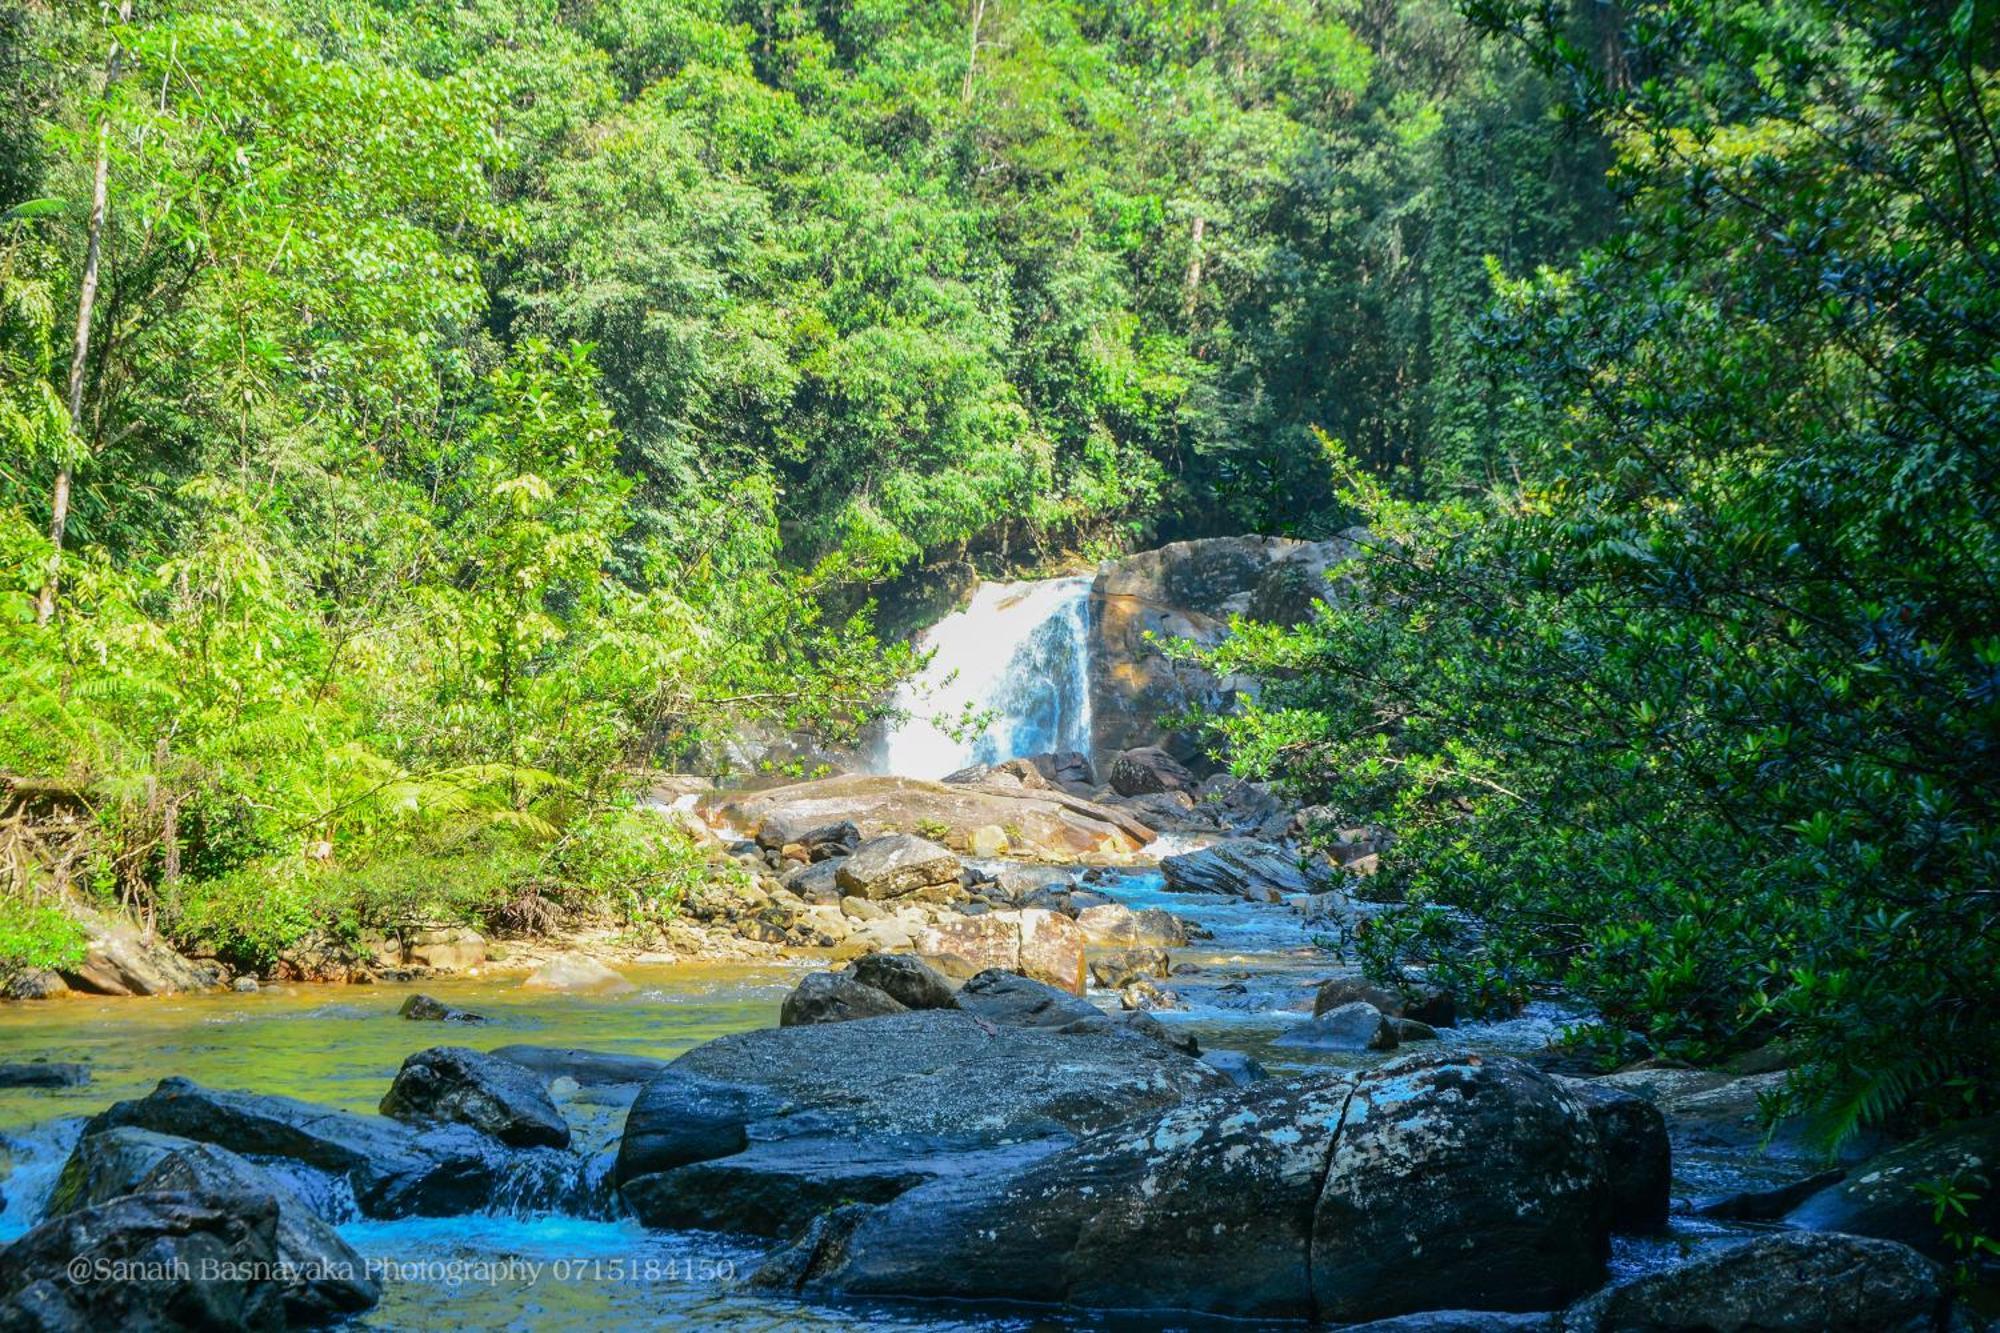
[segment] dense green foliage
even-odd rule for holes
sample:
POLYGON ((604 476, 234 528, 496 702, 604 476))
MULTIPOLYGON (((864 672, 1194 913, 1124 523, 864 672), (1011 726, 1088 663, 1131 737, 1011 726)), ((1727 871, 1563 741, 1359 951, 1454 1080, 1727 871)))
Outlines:
POLYGON ((1322 425, 1414 489, 1484 469, 1471 324, 1488 299, 1485 264, 1563 260, 1603 222, 1600 148, 1555 120, 1550 85, 1519 53, 1481 42, 1445 0, 1112 4, 1089 0, 774 5, 727 0, 134 0, 130 8, 38 0, 0 20, 0 29, 0 670, 6 926, 0 963, 42 961, 74 943, 51 908, 71 892, 122 904, 176 936, 261 961, 310 932, 497 912, 532 896, 646 915, 647 889, 599 884, 573 850, 655 845, 618 811, 630 765, 712 756, 737 732, 854 735, 908 662, 872 637, 869 597, 887 577, 970 552, 998 565, 1209 530, 1312 530, 1342 517, 1310 429, 1322 425))
POLYGON ((1432 962, 1499 1001, 1560 982, 1670 1054, 1707 1060, 1771 1040, 1794 1042, 1809 1059, 1793 1092, 1833 1139, 1896 1114, 1960 1115, 1990 1107, 2000 1080, 2000 636, 2000 144, 1992 5, 1801 0, 1761 7, 1660 0, 1628 7, 1629 37, 1612 62, 1566 38, 1558 17, 1534 5, 1496 0, 1478 13, 1537 54, 1614 144, 1627 225, 1577 265, 1507 279, 1480 339, 1493 387, 1486 449, 1507 460, 1506 484, 1419 504, 1353 470, 1349 484, 1374 533, 1346 603, 1298 631, 1251 629, 1219 657, 1270 680, 1260 709, 1226 725, 1244 764, 1271 767, 1348 819, 1379 819, 1398 833, 1385 873, 1410 906, 1364 943, 1379 966, 1432 962))

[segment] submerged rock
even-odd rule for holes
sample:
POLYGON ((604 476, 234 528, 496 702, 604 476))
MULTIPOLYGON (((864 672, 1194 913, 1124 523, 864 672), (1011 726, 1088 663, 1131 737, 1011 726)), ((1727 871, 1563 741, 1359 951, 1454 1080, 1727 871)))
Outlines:
POLYGON ((145 1333, 212 1333, 216 1330, 279 1333, 287 1327, 286 1294, 278 1272, 278 1205, 269 1195, 158 1192, 124 1195, 100 1204, 47 1219, 0 1252, 0 1328, 27 1333, 97 1333, 113 1329, 145 1333))
POLYGON ((86 1064, 37 1060, 36 1061, 0 1063, 0 1088, 59 1088, 83 1086, 91 1081, 91 1068, 86 1064))
POLYGON ((1793 1233, 1767 1236, 1704 1255, 1683 1265, 1616 1284, 1577 1303, 1564 1317, 1564 1333, 1612 1333, 1640 1329, 1661 1333, 1707 1333, 1711 1330, 1816 1330, 1822 1333, 1926 1333, 1947 1328, 1948 1294, 1938 1268, 1913 1249, 1892 1242, 1848 1236, 1793 1233))
POLYGON ((570 1145, 570 1129, 535 1075, 508 1059, 462 1047, 436 1047, 407 1057, 378 1108, 384 1116, 420 1126, 439 1121, 465 1124, 510 1146, 566 1148, 570 1145))
POLYGON ((607 994, 628 992, 636 989, 626 978, 600 961, 580 954, 568 954, 550 960, 534 970, 520 983, 527 989, 607 994))

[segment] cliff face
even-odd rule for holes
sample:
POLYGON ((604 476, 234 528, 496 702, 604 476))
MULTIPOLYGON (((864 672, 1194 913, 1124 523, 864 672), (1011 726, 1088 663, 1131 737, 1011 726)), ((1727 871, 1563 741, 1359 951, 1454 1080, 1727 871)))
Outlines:
POLYGON ((1167 729, 1161 719, 1194 702, 1219 707, 1247 687, 1247 682, 1219 678, 1191 664, 1168 661, 1145 636, 1187 639, 1206 646, 1225 638, 1232 615, 1286 624, 1300 621, 1330 592, 1329 572, 1355 553, 1362 532, 1358 528, 1330 541, 1314 542, 1259 536, 1223 537, 1174 543, 1101 565, 1090 595, 1090 667, 1094 756, 1102 772, 1113 754, 1135 746, 1159 745, 1184 760, 1197 757, 1192 738, 1167 729))

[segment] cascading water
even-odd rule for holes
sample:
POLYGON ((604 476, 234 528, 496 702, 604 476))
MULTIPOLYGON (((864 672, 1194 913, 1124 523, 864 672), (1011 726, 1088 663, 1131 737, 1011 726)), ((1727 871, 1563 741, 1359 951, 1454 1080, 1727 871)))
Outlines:
POLYGON ((925 671, 900 694, 897 705, 909 715, 884 739, 875 764, 880 771, 908 777, 937 778, 974 764, 1062 750, 1089 752, 1091 731, 1088 648, 1090 576, 978 585, 969 604, 920 636, 919 646, 934 653, 925 671))

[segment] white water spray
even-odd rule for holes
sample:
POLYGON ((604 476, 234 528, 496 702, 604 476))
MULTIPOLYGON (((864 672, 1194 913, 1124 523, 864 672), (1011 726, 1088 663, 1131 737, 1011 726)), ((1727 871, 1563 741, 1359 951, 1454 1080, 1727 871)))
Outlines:
POLYGON ((910 715, 884 739, 877 766, 881 771, 907 777, 937 778, 971 765, 1054 751, 1089 751, 1091 728, 1088 664, 1088 599, 1092 578, 1079 576, 1045 580, 979 584, 968 605, 919 636, 919 646, 935 653, 925 671, 900 694, 897 705, 910 715), (970 734, 952 735, 970 709, 988 723, 970 734))

